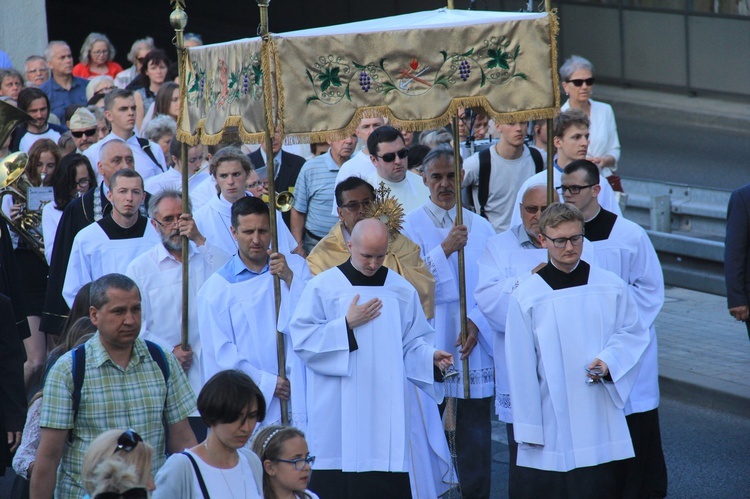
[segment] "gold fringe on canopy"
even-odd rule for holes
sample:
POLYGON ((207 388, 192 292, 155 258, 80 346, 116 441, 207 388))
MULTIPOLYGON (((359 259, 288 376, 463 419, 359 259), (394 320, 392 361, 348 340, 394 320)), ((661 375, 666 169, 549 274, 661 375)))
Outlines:
POLYGON ((236 128, 243 143, 262 143, 267 119, 281 130, 288 144, 339 140, 352 134, 362 117, 384 116, 391 124, 406 131, 432 129, 449 124, 460 108, 481 106, 497 124, 551 118, 558 114, 560 106, 556 38, 560 27, 555 11, 547 14, 485 13, 479 18, 476 13, 438 10, 370 21, 382 29, 359 29, 358 23, 328 28, 249 39, 186 50, 183 60, 185 78, 181 83, 181 107, 177 138, 189 144, 219 144, 229 127, 236 128), (428 19, 423 27, 411 20, 428 19))

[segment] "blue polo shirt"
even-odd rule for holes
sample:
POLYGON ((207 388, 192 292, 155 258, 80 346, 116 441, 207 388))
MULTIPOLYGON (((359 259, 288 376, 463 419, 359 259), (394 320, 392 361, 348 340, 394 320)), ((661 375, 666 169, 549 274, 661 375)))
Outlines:
POLYGON ((50 101, 50 113, 54 114, 59 118, 61 123, 65 123, 65 111, 68 106, 75 104, 86 105, 88 100, 86 96, 86 88, 89 82, 88 80, 74 76, 70 91, 57 84, 52 77, 38 87, 46 93, 50 101))

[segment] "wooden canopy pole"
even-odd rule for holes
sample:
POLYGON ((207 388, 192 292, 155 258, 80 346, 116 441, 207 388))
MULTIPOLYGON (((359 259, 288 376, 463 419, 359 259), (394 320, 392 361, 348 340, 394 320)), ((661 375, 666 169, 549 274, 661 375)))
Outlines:
MULTIPOLYGON (((265 137, 266 163, 269 196, 268 197, 271 238, 271 252, 278 252, 278 236, 276 223, 277 217, 276 209, 274 156, 273 151, 273 137, 275 133, 275 126, 272 120, 273 113, 266 110, 265 137)), ((286 380, 286 363, 285 346, 283 334, 277 330, 276 335, 278 376, 286 380)), ((259 34, 263 39, 263 43, 267 43, 269 30, 268 17, 268 7, 271 0, 256 0, 260 11, 260 23, 259 34)), ((275 274, 274 281, 275 316, 278 321, 281 298, 280 278, 275 274)), ((290 422, 289 416, 288 401, 280 399, 280 405, 282 425, 288 426, 290 422)), ((269 93, 270 87, 263 90, 269 93)))

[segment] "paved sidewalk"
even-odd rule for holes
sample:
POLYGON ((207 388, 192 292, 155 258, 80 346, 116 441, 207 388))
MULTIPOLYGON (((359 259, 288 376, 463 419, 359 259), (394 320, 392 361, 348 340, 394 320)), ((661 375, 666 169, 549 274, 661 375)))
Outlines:
POLYGON ((750 418, 750 341, 744 324, 736 322, 728 313, 726 298, 680 288, 667 288, 664 306, 656 321, 656 331, 659 347, 660 385, 663 393, 690 403, 694 403, 744 416, 750 418))

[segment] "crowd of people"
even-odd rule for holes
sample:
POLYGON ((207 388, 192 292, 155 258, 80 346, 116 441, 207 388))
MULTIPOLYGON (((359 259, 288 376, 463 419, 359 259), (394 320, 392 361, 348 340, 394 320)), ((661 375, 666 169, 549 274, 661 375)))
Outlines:
MULTIPOLYGON (((41 56, 29 56, 23 73, 10 69, 0 73, 0 96, 32 116, 8 137, 5 152, 28 152, 25 177, 32 187, 51 186, 51 197, 40 211, 40 245, 2 233, 0 305, 5 318, 1 364, 7 385, 2 420, 9 438, 2 459, 14 452, 18 497, 95 497, 436 498, 457 487, 464 498, 490 497, 492 414, 506 424, 510 453, 508 490, 511 497, 666 497, 667 477, 659 430, 655 318, 663 303, 664 282, 656 254, 644 230, 622 216, 612 180, 621 154, 612 108, 590 98, 595 81, 593 65, 576 55, 561 65, 560 76, 568 101, 553 122, 553 144, 547 144, 547 122, 494 124, 482 109, 461 109, 458 132, 464 151, 462 178, 456 178, 451 133, 444 129, 404 132, 376 116, 363 117, 352 136, 292 150, 277 131, 271 146, 251 150, 228 135, 219 145, 186 147, 175 136, 180 97, 171 62, 149 37, 135 41, 127 57, 133 65, 125 70, 113 60, 116 50, 104 34, 90 33, 75 65, 69 45, 53 40, 41 56), (267 195, 293 195, 290 209, 271 217, 267 195), (547 147, 552 148, 555 199, 547 199, 547 147), (187 316, 183 316, 182 278, 185 254, 189 276, 187 316), (458 253, 463 249, 465 278, 460 280, 458 253), (184 168, 189 175, 188 193, 181 192, 184 168), (187 345, 181 336, 183 317, 188 319, 187 345), (468 203, 459 214, 455 205, 462 194, 468 203), (490 137, 487 148, 474 152, 474 145, 490 137), (267 192, 269 174, 277 192, 267 192)), ((6 196, 2 208, 14 226, 27 211, 26 200, 6 196)))

